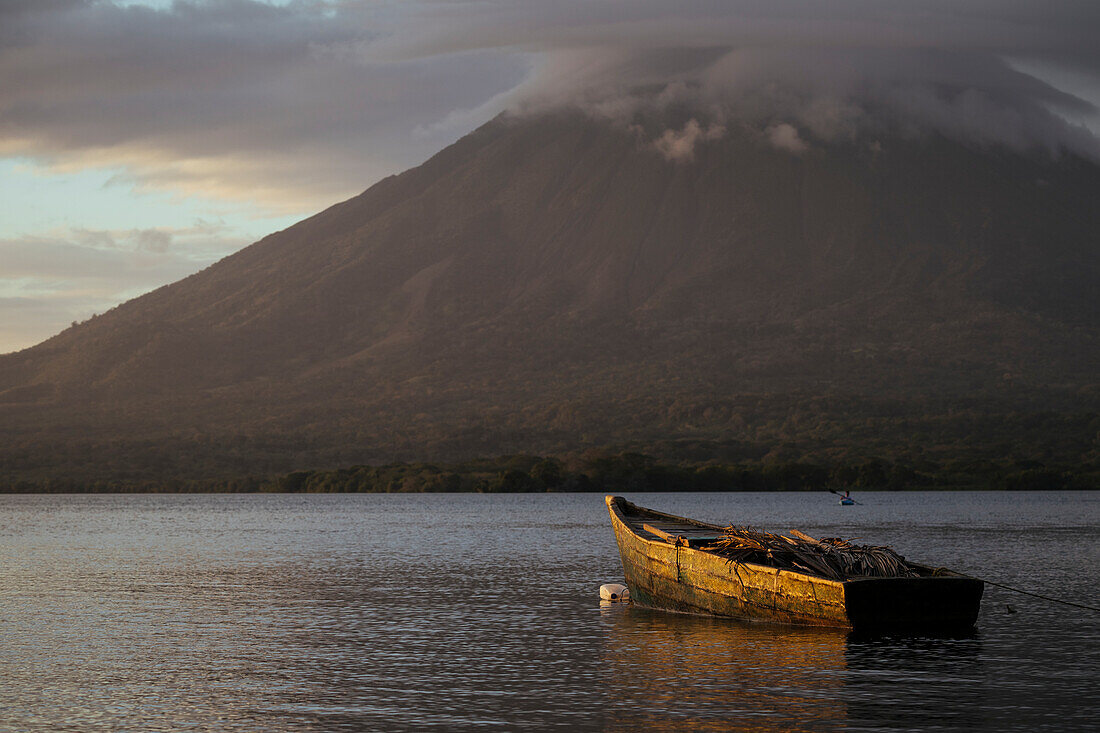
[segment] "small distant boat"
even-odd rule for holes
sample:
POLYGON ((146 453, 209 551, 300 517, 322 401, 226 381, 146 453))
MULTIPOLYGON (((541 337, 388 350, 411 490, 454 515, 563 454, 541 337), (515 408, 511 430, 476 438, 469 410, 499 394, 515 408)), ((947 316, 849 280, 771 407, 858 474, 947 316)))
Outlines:
POLYGON ((858 504, 858 502, 850 496, 850 492, 846 490, 843 494, 836 490, 830 489, 829 492, 841 497, 839 503, 841 506, 849 506, 858 504))
POLYGON ((949 570, 905 563, 916 577, 854 577, 838 581, 812 572, 802 572, 757 563, 733 561, 716 551, 716 544, 726 535, 723 527, 643 508, 614 495, 605 497, 631 598, 640 605, 676 611, 802 625, 839 627, 857 630, 968 630, 975 624, 985 583, 949 570))

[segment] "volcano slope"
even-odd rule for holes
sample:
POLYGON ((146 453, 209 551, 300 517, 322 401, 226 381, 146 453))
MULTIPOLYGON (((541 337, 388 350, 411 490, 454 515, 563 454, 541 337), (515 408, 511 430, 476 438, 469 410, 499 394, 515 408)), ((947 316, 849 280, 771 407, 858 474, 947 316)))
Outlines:
POLYGON ((941 137, 864 136, 844 143, 814 143, 798 154, 775 146, 759 131, 731 126, 673 161, 661 153, 644 126, 620 126, 575 112, 498 117, 426 162, 187 277, 67 330, 33 348, 0 357, 0 479, 30 481, 204 477, 403 458, 436 460, 520 451, 566 453, 596 446, 694 439, 799 445, 818 457, 855 450, 893 450, 919 457, 921 439, 986 446, 985 426, 1010 421, 1042 426, 1051 415, 1073 415, 1074 445, 1045 444, 1036 451, 1069 450, 1071 460, 1096 460, 1100 314, 1099 167, 1082 159, 964 145, 941 137))

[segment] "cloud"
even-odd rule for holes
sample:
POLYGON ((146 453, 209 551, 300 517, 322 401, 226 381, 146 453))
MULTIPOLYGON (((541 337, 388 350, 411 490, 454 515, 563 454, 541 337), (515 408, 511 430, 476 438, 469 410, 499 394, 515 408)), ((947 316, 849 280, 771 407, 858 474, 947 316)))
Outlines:
POLYGON ((1100 57, 1096 42, 1100 10, 1092 0, 886 0, 683 0, 673 4, 660 0, 636 0, 626 3, 579 0, 503 0, 496 2, 455 2, 438 5, 429 23, 422 14, 403 28, 404 46, 423 52, 446 53, 469 48, 514 47, 545 51, 578 50, 630 51, 644 54, 654 51, 748 48, 842 48, 929 49, 972 52, 1056 60, 1067 65, 1095 70, 1100 57), (492 8, 492 15, 471 13, 471 7, 492 8))
POLYGON ((637 113, 640 89, 673 105, 696 104, 685 117, 653 129, 651 140, 673 152, 692 148, 685 139, 662 137, 694 117, 703 130, 741 118, 762 131, 791 124, 805 141, 834 139, 888 123, 1000 144, 1095 153, 1094 136, 1051 112, 1081 120, 1096 115, 1083 90, 1100 90, 1100 5, 1090 0, 830 0, 706 0, 607 2, 584 0, 465 0, 389 3, 307 0, 276 5, 250 0, 179 1, 157 8, 92 0, 23 0, 0 3, 0 154, 27 156, 62 171, 91 166, 126 166, 131 184, 246 201, 283 211, 309 211, 356 192, 379 178, 413 165, 507 107, 529 109, 570 102, 611 118, 637 113), (1064 69, 1083 83, 1070 95, 1032 75, 1036 69, 1064 69))
MULTIPOLYGON (((801 129, 801 139, 835 140, 869 132, 940 133, 966 141, 1100 157, 1094 133, 1074 122, 1097 122, 1096 100, 1100 99, 1100 7, 1094 3, 973 0, 912 2, 893 0, 835 0, 825 3, 796 0, 708 2, 689 0, 674 5, 643 0, 629 5, 564 1, 536 9, 528 2, 507 2, 495 16, 493 29, 455 16, 450 27, 422 43, 426 53, 480 47, 522 48, 543 56, 533 76, 513 94, 520 107, 533 112, 559 104, 576 104, 596 115, 630 122, 653 112, 653 96, 675 87, 678 98, 666 107, 693 105, 690 115, 719 125, 738 120, 764 131, 785 124, 801 129), (1069 93, 1044 80, 1071 77, 1087 80, 1069 93)), ((648 132, 656 144, 670 127, 660 126, 648 132)))
POLYGON ((0 154, 25 156, 58 170, 124 165, 136 185, 247 200, 279 210, 309 211, 361 190, 378 178, 419 161, 468 131, 450 126, 431 127, 461 109, 475 108, 522 81, 528 69, 503 52, 470 50, 443 57, 372 59, 365 49, 393 29, 388 8, 378 4, 295 2, 281 6, 243 0, 174 3, 166 10, 73 0, 0 4, 0 154), (417 125, 430 132, 419 137, 408 134, 417 125))
POLYGON ((796 128, 787 123, 780 123, 771 127, 766 130, 766 134, 769 141, 776 148, 796 154, 800 154, 808 149, 808 145, 801 138, 796 128))
POLYGON ((676 162, 691 162, 694 158, 694 150, 697 142, 720 139, 725 133, 725 128, 717 124, 712 124, 705 129, 693 118, 688 121, 681 130, 666 129, 654 143, 654 147, 668 160, 676 162))
POLYGON ((770 47, 737 49, 681 56, 699 61, 694 68, 683 62, 678 70, 661 80, 646 63, 650 55, 598 53, 588 59, 582 75, 569 73, 570 63, 549 63, 518 95, 520 109, 535 113, 557 105, 575 105, 596 116, 612 119, 630 127, 641 125, 658 148, 672 150, 677 139, 666 131, 682 126, 685 115, 705 126, 743 125, 756 129, 793 152, 813 140, 829 142, 886 134, 921 135, 933 132, 961 141, 1059 155, 1066 151, 1100 161, 1100 144, 1093 132, 1066 117, 1096 115, 1095 107, 1082 98, 1060 90, 1020 70, 1002 58, 984 53, 919 49, 770 47))
POLYGON ((146 229, 117 231, 76 229, 59 232, 51 236, 30 236, 0 241, 0 329, 0 353, 26 347, 41 340, 44 334, 56 333, 74 321, 80 321, 155 288, 187 276, 238 249, 248 243, 228 235, 217 225, 199 223, 192 227, 176 229, 146 229))
POLYGON ((28 347, 42 340, 44 334, 56 333, 69 326, 72 322, 85 320, 97 310, 105 310, 115 304, 106 301, 92 302, 82 295, 75 297, 13 297, 0 295, 0 354, 28 347))

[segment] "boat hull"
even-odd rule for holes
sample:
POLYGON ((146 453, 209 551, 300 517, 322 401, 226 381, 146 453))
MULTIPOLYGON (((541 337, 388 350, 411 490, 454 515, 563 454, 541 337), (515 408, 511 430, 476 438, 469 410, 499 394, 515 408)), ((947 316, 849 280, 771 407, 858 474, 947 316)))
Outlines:
MULTIPOLYGON (((914 578, 872 578, 838 581, 756 564, 728 562, 723 555, 645 535, 629 522, 624 512, 634 511, 648 512, 618 497, 606 497, 626 579, 633 602, 654 608, 772 622, 858 629, 915 629, 962 630, 974 627, 983 589, 982 581, 956 575, 914 578)), ((651 513, 656 516, 677 519, 668 515, 651 513)))

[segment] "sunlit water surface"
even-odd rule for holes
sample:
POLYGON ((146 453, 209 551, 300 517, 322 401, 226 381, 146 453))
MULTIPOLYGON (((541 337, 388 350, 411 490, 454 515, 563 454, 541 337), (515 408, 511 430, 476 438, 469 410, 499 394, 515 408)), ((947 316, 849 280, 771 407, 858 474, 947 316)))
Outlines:
MULTIPOLYGON (((963 638, 852 638, 841 632, 772 627, 599 604, 598 585, 623 578, 601 495, 543 495, 288 495, 0 496, 0 729, 21 731, 172 730, 509 730, 566 728, 578 730, 1094 730, 1100 715, 1100 615, 987 587, 976 634, 963 638)), ((908 557, 1088 605, 1100 605, 1100 492, 1029 495, 1000 493, 864 493, 861 506, 840 508, 829 494, 633 494, 635 503, 712 521, 847 537, 892 546, 908 557)))

